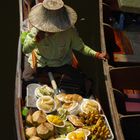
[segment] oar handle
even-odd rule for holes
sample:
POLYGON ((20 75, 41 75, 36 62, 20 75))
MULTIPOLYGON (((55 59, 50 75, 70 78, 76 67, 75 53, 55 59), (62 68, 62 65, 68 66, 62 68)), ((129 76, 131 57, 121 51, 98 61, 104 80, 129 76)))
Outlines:
POLYGON ((54 79, 52 72, 48 72, 48 75, 50 79, 52 87, 54 90, 57 95, 59 93, 56 82, 54 79))

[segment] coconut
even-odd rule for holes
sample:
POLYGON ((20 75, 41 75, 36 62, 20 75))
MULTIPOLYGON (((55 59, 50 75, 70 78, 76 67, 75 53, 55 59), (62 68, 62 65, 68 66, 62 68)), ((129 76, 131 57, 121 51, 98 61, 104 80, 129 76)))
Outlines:
POLYGON ((32 116, 33 123, 36 125, 38 125, 44 122, 46 122, 46 115, 43 111, 39 110, 35 112, 34 112, 32 116))
POLYGON ((52 135, 53 137, 54 131, 54 126, 53 125, 46 122, 45 123, 41 123, 37 128, 37 133, 39 137, 43 139, 47 139, 51 137, 52 135))
POLYGON ((30 114, 28 114, 27 118, 26 116, 26 121, 27 125, 31 126, 32 125, 33 125, 32 115, 30 114))
POLYGON ((27 137, 27 138, 31 138, 32 136, 36 136, 37 132, 36 133, 36 128, 34 127, 29 127, 31 128, 26 128, 25 133, 27 137))
POLYGON ((32 136, 29 140, 41 140, 41 138, 36 136, 32 136))

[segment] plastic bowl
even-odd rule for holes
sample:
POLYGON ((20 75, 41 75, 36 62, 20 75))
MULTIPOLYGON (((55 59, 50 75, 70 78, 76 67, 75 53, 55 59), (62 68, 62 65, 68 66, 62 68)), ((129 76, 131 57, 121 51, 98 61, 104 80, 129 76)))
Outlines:
MULTIPOLYGON (((67 140, 74 140, 74 138, 70 139, 70 134, 71 136, 73 132, 76 136, 79 132, 80 131, 75 131, 77 130, 73 131, 67 134, 66 139, 67 140)), ((84 132, 84 138, 82 139, 79 140, 87 140, 87 137, 84 132)), ((78 138, 75 139, 78 140, 78 138)))
POLYGON ((87 137, 88 136, 89 136, 91 132, 87 129, 83 128, 78 128, 80 129, 76 129, 76 131, 83 131, 87 137))
POLYGON ((56 110, 56 104, 54 100, 51 96, 41 96, 43 97, 39 97, 36 102, 36 107, 40 110, 41 110, 46 113, 50 113, 56 110), (42 105, 41 107, 41 101, 43 105, 43 101, 45 102, 46 101, 46 103, 44 103, 43 107, 42 105), (44 107, 47 107, 49 109, 44 109, 44 107), (51 102, 51 103, 50 104, 50 102, 51 102))
POLYGON ((101 105, 99 104, 100 103, 93 99, 84 99, 82 103, 81 102, 80 111, 87 114, 89 112, 96 110, 100 112, 101 110, 101 105), (91 106, 89 110, 88 105, 88 104, 91 104, 92 108, 91 106), (92 111, 92 109, 93 109, 93 110, 92 111))
POLYGON ((62 119, 63 125, 58 125, 49 120, 49 116, 51 115, 47 115, 46 118, 48 122, 57 127, 64 127, 65 125, 65 121, 63 120, 62 119))
POLYGON ((70 111, 70 114, 76 114, 76 113, 79 108, 79 103, 77 102, 72 102, 70 103, 64 103, 62 106, 62 108, 66 109, 69 113, 70 111))
POLYGON ((50 87, 46 85, 42 85, 44 86, 40 86, 36 88, 34 92, 35 92, 35 96, 39 98, 39 97, 46 96, 52 96, 54 94, 54 90, 50 87), (41 88, 45 88, 46 92, 46 94, 41 93, 40 90, 41 88))

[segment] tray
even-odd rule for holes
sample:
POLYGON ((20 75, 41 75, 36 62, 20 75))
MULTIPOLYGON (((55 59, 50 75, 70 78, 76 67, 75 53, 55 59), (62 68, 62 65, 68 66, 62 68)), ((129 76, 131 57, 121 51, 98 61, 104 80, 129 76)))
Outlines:
POLYGON ((109 129, 111 137, 106 140, 114 140, 114 136, 111 128, 108 121, 106 116, 104 115, 102 115, 104 119, 106 124, 109 129))
POLYGON ((32 83, 34 84, 29 84, 26 89, 27 93, 26 98, 26 105, 27 107, 31 107, 35 108, 36 106, 37 97, 35 95, 35 89, 40 86, 42 85, 38 84, 32 83))
MULTIPOLYGON (((27 89, 26 102, 26 106, 29 107, 36 108, 36 102, 38 98, 36 97, 35 93, 35 89, 40 86, 42 85, 38 84, 33 83, 28 85, 26 91, 27 89)), ((106 114, 102 114, 102 113, 101 114, 103 117, 105 121, 106 125, 108 128, 110 132, 110 137, 106 140, 114 140, 114 136, 108 121, 106 116, 104 115, 106 114)), ((99 108, 100 112, 102 112, 101 110, 103 109, 101 108, 100 104, 98 104, 100 109, 99 108)), ((83 101, 86 101, 87 100, 85 97, 83 101)), ((97 100, 93 99, 94 100, 96 101, 97 100)))

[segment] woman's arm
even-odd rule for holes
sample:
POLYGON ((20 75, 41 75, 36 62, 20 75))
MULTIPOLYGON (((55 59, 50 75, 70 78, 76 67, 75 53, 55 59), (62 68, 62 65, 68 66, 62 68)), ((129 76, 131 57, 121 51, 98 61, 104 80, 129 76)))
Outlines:
POLYGON ((86 45, 84 45, 82 49, 81 49, 78 51, 85 55, 95 57, 97 52, 86 45))
POLYGON ((105 52, 101 52, 101 53, 96 51, 92 49, 88 46, 86 44, 85 45, 83 41, 75 31, 74 29, 72 32, 72 47, 73 49, 78 51, 85 55, 93 57, 99 59, 106 60, 108 58, 106 53, 105 52))
POLYGON ((33 27, 29 33, 27 34, 23 43, 23 46, 22 51, 26 54, 31 53, 33 49, 37 48, 36 47, 37 41, 36 42, 36 37, 39 31, 39 30, 34 27, 33 27))

